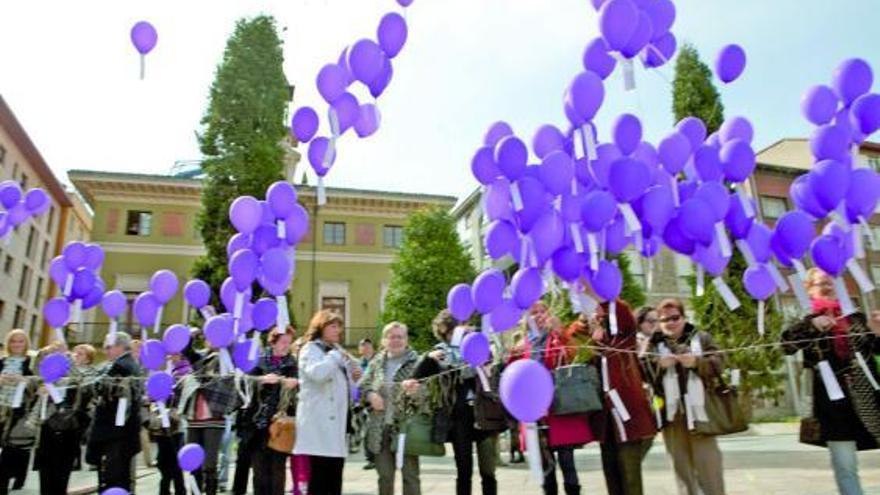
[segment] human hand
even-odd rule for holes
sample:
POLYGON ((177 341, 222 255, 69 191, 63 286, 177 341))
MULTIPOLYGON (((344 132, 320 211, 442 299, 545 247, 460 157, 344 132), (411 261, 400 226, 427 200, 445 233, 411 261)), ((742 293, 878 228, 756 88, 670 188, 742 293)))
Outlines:
POLYGON ((660 368, 669 368, 675 366, 678 361, 675 356, 666 356, 660 358, 659 362, 660 368))
POLYGON ((693 354, 688 353, 688 354, 677 355, 677 361, 682 364, 686 368, 692 368, 696 367, 696 363, 697 359, 693 354))
POLYGON ((401 385, 406 394, 412 395, 416 393, 420 388, 420 384, 418 380, 412 379, 407 379, 402 382, 401 385))
POLYGON ((442 361, 445 359, 446 355, 444 351, 440 350, 435 350, 428 353, 428 356, 436 361, 442 361))
POLYGON ((875 335, 880 336, 880 311, 873 311, 868 319, 867 323, 869 327, 875 334, 875 335))
POLYGON ((820 315, 812 319, 812 323, 814 327, 821 331, 827 331, 831 329, 835 324, 835 320, 828 316, 824 315, 820 315))
POLYGON ((385 407, 384 406, 384 401, 381 396, 377 393, 374 392, 369 394, 369 400, 370 406, 373 411, 380 412, 384 411, 385 407))
POLYGON ((282 382, 282 386, 288 389, 293 389, 297 387, 299 383, 297 379, 293 378, 283 378, 279 380, 282 382))
POLYGON ((262 384, 275 384, 279 383, 280 378, 277 374, 271 373, 268 374, 263 376, 260 378, 262 384))

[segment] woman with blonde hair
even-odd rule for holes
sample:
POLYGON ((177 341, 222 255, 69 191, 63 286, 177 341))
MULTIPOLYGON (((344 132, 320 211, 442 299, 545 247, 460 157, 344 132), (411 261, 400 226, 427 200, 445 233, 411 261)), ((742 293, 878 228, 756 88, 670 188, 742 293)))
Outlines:
POLYGON ((296 417, 297 440, 294 450, 294 455, 309 455, 311 474, 308 491, 309 495, 340 495, 342 491, 342 482, 344 463, 348 450, 346 443, 347 421, 352 383, 360 379, 361 371, 356 361, 344 351, 340 344, 343 331, 343 318, 337 313, 326 309, 317 312, 311 320, 305 338, 307 342, 300 351, 299 358, 300 391, 296 417))
POLYGON ((35 440, 35 436, 21 436, 17 433, 24 431, 23 427, 31 397, 16 398, 20 391, 20 385, 27 377, 32 375, 31 359, 28 354, 30 343, 27 333, 20 329, 13 329, 7 335, 5 341, 6 356, 0 359, 0 450, 0 494, 8 494, 10 480, 14 480, 12 490, 19 490, 23 488, 27 473, 31 449, 35 440))

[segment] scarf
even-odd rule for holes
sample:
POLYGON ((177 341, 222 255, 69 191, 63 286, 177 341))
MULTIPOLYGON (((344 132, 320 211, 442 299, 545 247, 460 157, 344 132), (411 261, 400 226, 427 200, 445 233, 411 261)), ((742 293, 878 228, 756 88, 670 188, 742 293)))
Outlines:
POLYGON ((832 342, 832 347, 835 355, 840 359, 845 360, 852 357, 851 350, 847 336, 850 326, 848 318, 840 318, 842 313, 840 304, 837 300, 829 299, 811 299, 811 305, 814 316, 823 315, 836 319, 831 331, 833 337, 832 342))

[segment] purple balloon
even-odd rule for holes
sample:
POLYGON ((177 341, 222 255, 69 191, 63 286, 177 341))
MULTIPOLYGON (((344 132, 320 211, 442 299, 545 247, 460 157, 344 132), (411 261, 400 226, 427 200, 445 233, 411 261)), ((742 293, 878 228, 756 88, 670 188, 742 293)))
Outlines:
POLYGON ((116 487, 111 487, 101 492, 101 495, 130 495, 130 492, 122 488, 116 487))
POLYGON ((503 121, 498 121, 491 125, 484 136, 484 140, 483 141, 484 145, 495 149, 495 148, 500 140, 508 136, 512 136, 514 134, 510 125, 503 121))
POLYGON ((748 244, 754 258, 759 263, 765 263, 770 260, 772 253, 770 245, 771 239, 773 234, 769 227, 759 222, 754 222, 751 227, 745 240, 748 244))
POLYGON ((683 234, 692 240, 704 245, 710 245, 714 238, 714 225, 715 221, 711 206, 702 200, 694 197, 687 200, 682 203, 679 209, 680 226, 683 234))
POLYGON ((608 0, 602 6, 599 12, 599 22, 600 32, 611 50, 620 51, 626 47, 627 43, 636 32, 638 25, 639 10, 631 0, 608 0))
POLYGON ((39 366, 39 373, 43 380, 48 383, 54 383, 63 377, 68 373, 71 364, 67 356, 59 351, 48 355, 41 360, 39 366))
POLYGON ((860 217, 867 219, 871 217, 877 206, 880 195, 880 174, 868 168, 861 168, 853 170, 850 174, 849 185, 846 195, 846 205, 847 215, 851 223, 855 223, 859 221, 860 217))
POLYGON ((597 270, 590 275, 589 281, 593 291, 603 299, 610 302, 619 296, 623 286, 623 280, 622 275, 618 267, 610 261, 604 260, 600 260, 597 270))
POLYGON ((483 185, 489 185, 494 182, 501 172, 495 162, 494 153, 494 149, 487 146, 483 146, 477 150, 471 162, 471 170, 475 178, 483 185))
MULTIPOLYGON (((565 238, 565 228, 561 218, 554 208, 547 208, 542 213, 528 234, 535 252, 538 264, 543 265, 562 244, 565 238)), ((525 263, 522 259, 520 263, 525 263)))
POLYGON ((873 93, 869 93, 861 96, 854 101, 851 108, 851 122, 854 128, 862 134, 867 136, 872 134, 880 128, 880 94, 873 93))
POLYGON ((686 135, 680 132, 675 132, 663 138, 658 147, 658 151, 661 162, 664 168, 671 174, 677 174, 683 169, 691 154, 691 145, 686 135))
POLYGON ((368 84, 368 86, 371 96, 377 98, 382 95, 387 88, 393 76, 393 64, 389 58, 385 57, 380 71, 376 78, 368 84))
POLYGON ((459 321, 466 321, 470 319, 475 309, 471 291, 471 286, 464 283, 460 283, 451 288, 447 295, 447 307, 454 317, 459 321))
POLYGON ((513 219, 513 211, 511 203, 510 182, 502 178, 500 178, 489 184, 484 193, 484 201, 487 218, 491 221, 502 219, 513 219))
POLYGON ((248 234, 236 233, 231 237, 227 243, 227 256, 230 257, 236 252, 243 249, 249 248, 251 243, 250 235, 248 234))
POLYGON ((292 184, 286 181, 277 181, 271 185, 267 190, 266 197, 271 210, 275 217, 281 219, 286 218, 292 213, 297 202, 297 194, 292 184))
POLYGON ((318 72, 316 83, 319 93, 329 105, 336 101, 345 91, 348 84, 348 75, 345 70, 336 64, 327 64, 318 72))
POLYGON ((697 245, 693 255, 693 260, 701 265, 710 276, 715 277, 721 276, 729 263, 731 257, 723 257, 718 244, 717 239, 714 239, 712 244, 704 246, 702 245, 697 245))
MULTIPOLYGON (((671 32, 667 32, 652 41, 642 53, 643 64, 648 68, 656 68, 664 65, 673 58, 677 49, 677 41, 675 36, 671 32)), ((660 0, 655 3, 660 3, 660 0)))
POLYGON ((643 223, 648 225, 656 232, 662 232, 667 224, 674 215, 674 200, 672 192, 669 188, 660 186, 653 186, 647 190, 641 199, 641 208, 642 212, 640 216, 643 223))
POLYGON ((760 300, 765 300, 771 296, 776 290, 776 284, 770 270, 763 264, 756 266, 752 266, 746 269, 743 275, 743 283, 746 290, 753 299, 760 300))
POLYGON ((85 257, 84 266, 88 269, 94 271, 99 270, 104 260, 105 256, 103 248, 97 244, 87 244, 85 247, 85 257))
POLYGON ((258 330, 262 332, 271 328, 276 324, 278 312, 278 307, 275 300, 267 298, 261 298, 254 304, 252 312, 253 325, 258 330))
POLYGON ((746 54, 741 46, 735 44, 731 44, 722 48, 717 55, 715 62, 715 71, 720 80, 725 83, 729 83, 735 80, 741 75, 745 68, 746 62, 746 54))
POLYGON ((408 30, 405 19, 399 14, 392 12, 383 16, 378 27, 377 33, 377 37, 380 46, 389 59, 396 57, 403 47, 407 39, 408 30))
POLYGON ((869 91, 873 83, 873 73, 869 64, 862 59, 856 58, 852 58, 844 61, 837 67, 833 76, 832 85, 836 94, 842 101, 845 106, 849 106, 855 99, 869 91))
POLYGON ((275 282, 283 282, 287 280, 291 277, 293 268, 290 258, 285 250, 280 248, 273 248, 266 251, 260 259, 260 264, 262 275, 266 278, 275 282))
POLYGON ((617 204, 613 196, 609 192, 598 190, 589 193, 585 196, 581 206, 581 213, 584 226, 588 231, 596 233, 602 230, 614 217, 617 211, 617 204))
POLYGON ((651 176, 643 162, 630 158, 621 158, 612 163, 609 175, 609 186, 611 191, 619 202, 627 203, 633 201, 642 195, 651 184, 651 176))
POLYGON ((235 338, 233 327, 233 320, 231 316, 227 314, 222 314, 209 318, 204 327, 204 335, 214 348, 224 348, 232 344, 235 338))
POLYGON ((523 142, 515 136, 511 135, 503 138, 497 144, 494 151, 495 161, 502 174, 510 180, 517 180, 524 174, 528 158, 528 150, 523 142))
MULTIPOLYGON (((252 196, 242 196, 237 198, 231 203, 229 211, 229 217, 234 227, 240 232, 244 234, 252 234, 260 224, 263 215, 261 203, 252 196)), ((313 141, 312 145, 316 144, 313 141)))
POLYGON ((560 151, 564 150, 564 146, 565 138, 561 131, 556 127, 546 123, 538 128, 532 140, 532 148, 534 152, 539 158, 544 159, 550 154, 556 151, 560 151))
POLYGON ((413 3, 413 0, 397 0, 397 3, 401 6, 405 8, 409 6, 413 3))
POLYGON ((821 207, 827 210, 833 210, 845 198, 849 185, 850 176, 848 167, 842 163, 834 160, 823 160, 814 166, 814 168, 809 175, 810 187, 813 194, 816 200, 821 207))
POLYGON ((666 33, 671 29, 676 17, 676 11, 675 6, 671 0, 653 0, 642 7, 649 16, 652 23, 655 40, 662 33, 666 33))
MULTIPOLYGON (((598 110, 601 106, 604 99, 604 89, 602 81, 600 77, 594 73, 589 71, 584 71, 577 75, 568 87, 566 100, 577 118, 579 123, 584 123, 592 120, 598 110)), ((614 0, 610 3, 621 2, 629 2, 629 0, 614 0)))
POLYGON ((51 328, 60 328, 64 326, 68 323, 70 316, 70 304, 63 297, 56 297, 46 302, 43 307, 43 317, 51 328))
POLYGON ((839 101, 833 90, 829 86, 823 85, 815 85, 808 89, 804 94, 801 100, 801 110, 804 117, 812 123, 816 125, 823 125, 829 123, 834 117, 837 111, 839 101))
POLYGON ((694 150, 693 163, 694 168, 700 181, 706 182, 713 181, 720 181, 724 176, 719 150, 713 147, 706 145, 702 145, 694 150))
POLYGON ((843 127, 833 124, 827 124, 817 128, 814 132, 810 139, 810 147, 813 154, 817 161, 826 160, 838 160, 842 161, 846 159, 850 152, 850 135, 843 127))
POLYGON ((34 216, 40 215, 49 209, 51 205, 47 194, 43 189, 37 188, 29 190, 25 196, 24 203, 25 207, 30 214, 34 216))
MULTIPOLYGON (((331 106, 329 112, 335 114, 338 123, 340 135, 343 134, 355 124, 359 118, 360 105, 356 97, 348 92, 344 92, 331 106)), ((328 120, 331 118, 328 112, 328 120)))
POLYGON ((692 117, 687 117, 678 122, 676 126, 677 131, 685 135, 689 140, 691 144, 691 149, 695 149, 701 145, 702 145, 707 135, 707 130, 705 125, 701 119, 690 116, 692 117))
POLYGON ((640 142, 642 138, 642 125, 638 118, 634 115, 626 113, 618 117, 613 126, 612 132, 615 143, 623 155, 629 155, 633 153, 640 142))
POLYGON ((154 371, 161 369, 165 365, 166 351, 161 341, 154 339, 150 339, 142 343, 139 355, 140 361, 145 368, 154 371))
POLYGON ((198 309, 201 309, 209 303, 211 295, 211 290, 208 284, 202 280, 198 279, 192 279, 184 286, 184 296, 187 302, 192 306, 198 309))
POLYGON ((110 291, 104 294, 102 301, 102 309, 109 318, 113 319, 117 318, 123 314, 127 307, 127 300, 124 294, 118 290, 110 291))
POLYGON ((778 239, 779 244, 786 256, 790 258, 798 259, 802 258, 809 248, 811 241, 815 234, 815 229, 812 219, 804 212, 795 210, 787 212, 778 219, 775 226, 775 235, 778 239))
POLYGON ((685 255, 691 255, 695 249, 695 244, 693 240, 684 234, 682 226, 681 213, 679 212, 678 216, 674 217, 667 224, 663 231, 662 238, 667 247, 678 253, 685 255))
POLYGON ((508 254, 514 257, 519 256, 520 243, 519 236, 515 226, 506 220, 494 220, 488 227, 486 233, 485 244, 487 252, 492 259, 497 260, 508 254))
POLYGON ((153 25, 146 21, 138 21, 132 28, 130 34, 131 40, 138 52, 142 55, 148 54, 156 45, 158 37, 156 30, 153 25))
POLYGON ((610 55, 608 45, 602 37, 597 37, 587 44, 583 54, 582 61, 585 70, 594 73, 604 80, 612 73, 616 65, 616 60, 610 55))
POLYGON ((521 309, 527 309, 541 297, 544 291, 544 286, 541 271, 536 268, 520 268, 514 275, 511 282, 511 288, 514 303, 521 309))
POLYGON ((555 252, 552 257, 552 267, 555 273, 563 280, 570 282, 578 279, 583 268, 584 261, 583 257, 570 247, 562 247, 555 252))
POLYGON ((181 352, 189 345, 190 339, 190 331, 184 324, 176 324, 168 327, 164 333, 162 342, 165 350, 171 354, 176 354, 181 352))
POLYGON ((183 471, 190 472, 197 470, 201 467, 204 461, 205 455, 204 449, 198 444, 194 443, 190 443, 183 446, 178 452, 178 465, 183 471))
POLYGON ((229 270, 238 291, 243 291, 251 285, 257 276, 257 271, 259 267, 259 260, 255 253, 249 249, 245 249, 235 253, 229 261, 229 270))
POLYGON ((81 299, 89 293, 95 285, 97 278, 93 272, 84 268, 80 268, 75 272, 73 280, 71 295, 75 298, 81 299))
POLYGON ((604 188, 608 188, 610 171, 612 163, 624 156, 614 143, 603 143, 597 147, 597 159, 585 165, 591 167, 597 184, 604 188))
POLYGON ((728 213, 731 202, 730 195, 727 189, 722 183, 714 181, 702 183, 698 188, 693 197, 704 201, 711 206, 713 215, 716 222, 723 221, 728 213))
POLYGON ((724 121, 719 131, 719 135, 723 144, 736 139, 740 139, 748 143, 751 143, 754 135, 753 126, 749 120, 741 116, 737 116, 724 121))
POLYGON ((494 332, 498 333, 506 331, 515 327, 519 324, 522 314, 522 310, 514 303, 512 299, 504 299, 497 307, 493 309, 490 315, 490 323, 494 332))
POLYGON ((503 294, 506 283, 504 275, 500 270, 492 268, 484 271, 475 279, 472 289, 472 297, 474 304, 476 310, 482 314, 486 314, 491 312, 503 302, 503 294))
POLYGON ((654 35, 654 30, 650 16, 645 11, 639 11, 637 19, 636 29, 625 45, 620 51, 623 56, 630 59, 639 54, 646 45, 650 42, 654 35))
POLYGON ((72 271, 84 266, 86 259, 86 246, 83 242, 75 241, 66 245, 63 250, 63 254, 66 265, 72 271))
POLYGON ((812 242, 811 249, 811 255, 816 265, 831 276, 836 277, 842 274, 846 265, 846 257, 843 246, 835 236, 829 235, 821 235, 812 242))
POLYGON ((19 184, 15 181, 7 180, 0 183, 0 204, 9 211, 12 208, 22 201, 23 193, 19 184))
POLYGON ((355 78, 365 84, 368 84, 376 78, 381 71, 384 58, 386 57, 379 45, 373 41, 368 39, 361 39, 354 44, 350 49, 348 63, 355 78))
POLYGON ((285 219, 286 233, 286 243, 290 246, 295 246, 305 236, 308 231, 309 221, 309 214, 303 206, 298 203, 294 206, 292 213, 285 219))
POLYGON ((553 151, 545 156, 538 170, 540 180, 547 190, 554 195, 559 195, 571 189, 571 182, 574 177, 574 163, 569 155, 563 151, 553 151))
POLYGON ((135 300, 133 306, 133 310, 138 321, 142 327, 151 327, 155 322, 160 304, 153 293, 149 291, 140 294, 135 300))
POLYGON ((539 362, 529 359, 523 359, 515 362, 506 368, 501 375, 499 391, 502 402, 508 412, 518 420, 527 423, 534 423, 547 414, 553 399, 554 390, 553 379, 549 371, 539 362))
POLYGON ((146 388, 148 396, 154 401, 166 401, 171 395, 173 393, 174 381, 173 377, 167 372, 158 372, 158 373, 151 374, 146 383, 146 388))
POLYGON ((829 212, 821 206, 816 199, 811 186, 812 173, 807 173, 796 178, 792 183, 789 190, 789 194, 796 206, 802 210, 816 218, 824 218, 829 212))
POLYGON ((252 360, 250 357, 252 343, 249 339, 243 342, 238 342, 233 345, 232 357, 234 365, 245 373, 248 373, 254 369, 258 363, 260 358, 259 352, 252 360))
POLYGON ((463 337, 460 348, 462 359, 473 367, 479 367, 486 363, 491 358, 491 352, 489 340, 485 334, 481 332, 472 332, 463 337))
POLYGON ((355 122, 354 127, 359 138, 364 138, 374 134, 378 130, 381 119, 380 113, 375 104, 368 103, 360 106, 358 120, 355 122))
POLYGON ((725 177, 732 182, 743 182, 752 172, 756 165, 756 157, 754 152, 748 142, 739 139, 735 139, 724 144, 721 149, 720 156, 725 177))
POLYGON ((63 290, 66 284, 67 278, 71 273, 67 266, 66 261, 62 254, 52 259, 49 268, 49 274, 53 281, 63 290))
MULTIPOLYGON (((273 296, 280 296, 286 293, 290 286, 290 281, 286 280, 282 282, 277 282, 267 279, 261 275, 258 279, 259 284, 264 288, 266 292, 273 296)), ((234 293, 233 295, 233 303, 234 301, 234 293)))
POLYGON ((150 289, 158 302, 163 305, 168 303, 174 296, 178 289, 179 283, 177 275, 173 272, 169 270, 158 270, 152 277, 150 281, 150 289))
POLYGON ((293 117, 291 123, 291 129, 298 142, 303 143, 308 143, 314 136, 317 131, 319 124, 319 118, 314 109, 308 106, 298 108, 293 117))

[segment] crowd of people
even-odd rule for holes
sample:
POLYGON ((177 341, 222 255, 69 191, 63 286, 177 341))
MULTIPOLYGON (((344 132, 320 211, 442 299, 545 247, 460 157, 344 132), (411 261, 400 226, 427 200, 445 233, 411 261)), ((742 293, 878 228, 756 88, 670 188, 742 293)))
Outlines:
MULTIPOLYGON (((70 351, 73 366, 64 382, 63 401, 56 403, 34 375, 44 355, 68 350, 56 344, 32 353, 25 331, 9 331, 0 365, 0 495, 23 487, 33 458, 42 494, 66 494, 72 469, 96 469, 100 489, 118 486, 134 493, 134 457, 143 450, 147 464, 159 469, 161 494, 186 494, 188 478, 178 465, 177 452, 186 443, 198 443, 205 451, 204 463, 191 475, 203 493, 281 495, 290 484, 294 494, 341 495, 345 462, 357 443, 365 452, 368 469, 376 469, 378 494, 393 495, 396 473, 400 470, 404 495, 420 495, 420 457, 443 455, 450 443, 456 470, 456 495, 473 493, 474 453, 482 495, 498 494, 499 436, 510 438, 510 462, 522 462, 521 426, 506 413, 498 393, 500 373, 514 360, 536 360, 553 373, 557 397, 539 427, 544 493, 574 495, 582 492, 574 450, 593 442, 600 444, 603 473, 608 494, 643 494, 642 463, 659 432, 681 495, 724 495, 723 457, 716 436, 736 430, 737 425, 717 424, 716 394, 732 390, 724 359, 711 335, 689 323, 683 302, 672 298, 634 312, 623 300, 606 303, 566 324, 543 301, 533 304, 515 338, 493 337, 493 358, 478 370, 466 364, 459 345, 469 332, 481 331, 456 321, 447 309, 439 312, 431 327, 438 344, 422 355, 411 347, 406 323, 390 322, 381 330, 381 342, 361 341, 357 358, 342 347, 343 319, 329 309, 317 312, 299 338, 293 328, 274 328, 256 365, 247 374, 222 372, 222 353, 208 344, 192 344, 179 354, 169 355, 166 369, 175 379, 174 394, 161 404, 148 400, 138 356, 140 343, 121 331, 102 348, 107 361, 98 365, 94 347, 79 344, 70 351), (146 448, 155 443, 155 461, 146 448)), ((840 494, 861 494, 856 451, 877 448, 880 441, 880 397, 875 357, 880 355, 880 313, 842 316, 830 277, 813 268, 806 283, 814 311, 784 330, 781 345, 786 353, 803 352, 804 367, 813 373, 805 388, 811 392, 801 430, 801 441, 827 447, 840 494)))

